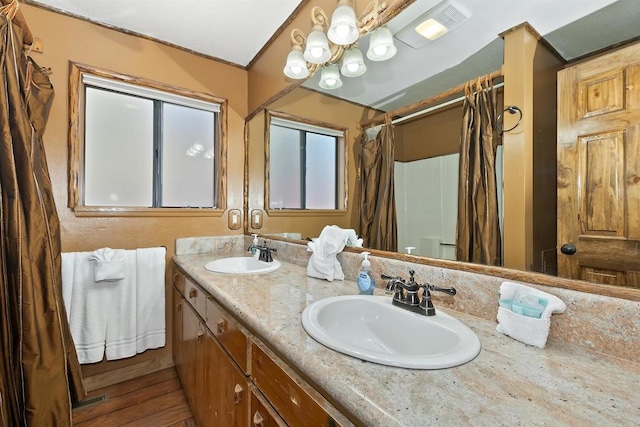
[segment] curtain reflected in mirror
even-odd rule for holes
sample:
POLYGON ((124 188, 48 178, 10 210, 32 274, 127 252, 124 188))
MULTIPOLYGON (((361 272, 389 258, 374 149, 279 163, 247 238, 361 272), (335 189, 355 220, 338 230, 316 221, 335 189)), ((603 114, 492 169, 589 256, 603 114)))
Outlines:
POLYGON ((460 147, 457 235, 456 242, 456 260, 461 261, 500 266, 502 258, 501 253, 501 235, 499 225, 498 205, 495 164, 499 135, 494 127, 497 114, 496 109, 496 94, 490 78, 481 83, 478 79, 475 85, 467 84, 463 106, 463 126, 460 147))
POLYGON ((361 133, 359 144, 360 149, 359 190, 359 227, 364 247, 388 251, 397 251, 397 225, 394 174, 395 148, 393 127, 391 120, 387 117, 385 124, 361 133))

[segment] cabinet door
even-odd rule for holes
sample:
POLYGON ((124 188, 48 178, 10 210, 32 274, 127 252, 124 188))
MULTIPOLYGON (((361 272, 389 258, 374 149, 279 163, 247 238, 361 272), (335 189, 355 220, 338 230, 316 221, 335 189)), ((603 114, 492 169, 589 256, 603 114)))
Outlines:
POLYGON ((182 370, 183 366, 182 349, 183 316, 182 312, 184 300, 178 291, 173 287, 173 302, 172 337, 173 359, 178 376, 183 382, 183 377, 182 370))
POLYGON ((211 333, 207 332, 206 339, 206 377, 205 381, 206 411, 202 421, 202 426, 223 427, 247 426, 249 411, 249 386, 247 378, 239 371, 211 333))
POLYGON ((251 387, 250 415, 250 426, 255 427, 286 427, 287 425, 255 387, 251 387))
POLYGON ((190 407, 195 413, 196 383, 196 377, 197 361, 196 356, 198 333, 198 327, 199 321, 194 311, 186 302, 182 307, 182 362, 183 388, 187 398, 190 407))

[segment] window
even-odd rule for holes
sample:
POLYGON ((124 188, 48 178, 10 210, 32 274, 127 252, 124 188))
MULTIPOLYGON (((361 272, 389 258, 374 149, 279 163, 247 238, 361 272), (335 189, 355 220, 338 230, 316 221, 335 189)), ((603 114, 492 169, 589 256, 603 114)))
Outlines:
POLYGON ((271 210, 289 209, 304 210, 344 210, 346 205, 345 174, 345 130, 336 129, 313 123, 307 120, 286 118, 277 116, 271 112, 268 116, 269 124, 268 151, 269 155, 268 169, 268 205, 271 210))
POLYGON ((226 101, 205 94, 197 93, 157 83, 89 69, 72 64, 72 83, 77 85, 77 95, 71 90, 72 116, 75 105, 76 127, 73 122, 70 137, 71 166, 70 171, 70 207, 77 211, 109 213, 137 212, 146 211, 148 215, 175 212, 224 210, 224 189, 219 175, 225 161, 221 155, 225 142, 221 137, 226 101))

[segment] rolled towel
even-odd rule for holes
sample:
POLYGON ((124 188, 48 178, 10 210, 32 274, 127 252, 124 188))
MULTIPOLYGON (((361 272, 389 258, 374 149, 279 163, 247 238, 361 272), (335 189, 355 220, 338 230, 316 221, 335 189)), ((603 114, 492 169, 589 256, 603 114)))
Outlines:
POLYGON ((566 309, 566 304, 557 297, 534 288, 513 282, 503 282, 500 288, 500 305, 497 316, 498 324, 495 331, 511 337, 526 344, 541 348, 545 347, 550 327, 552 313, 563 313, 566 309), (526 299, 540 303, 537 307, 520 304, 513 304, 516 300, 522 302, 526 299), (535 317, 539 313, 539 318, 535 317))
POLYGON ((330 281, 344 279, 344 274, 341 266, 337 258, 337 254, 343 250, 349 238, 349 231, 333 225, 334 226, 325 226, 318 238, 308 243, 308 250, 312 252, 307 268, 307 276, 323 279, 330 281))
POLYGON ((95 282, 105 282, 122 280, 125 276, 125 250, 115 250, 107 247, 96 250, 92 253, 89 259, 95 262, 95 282))

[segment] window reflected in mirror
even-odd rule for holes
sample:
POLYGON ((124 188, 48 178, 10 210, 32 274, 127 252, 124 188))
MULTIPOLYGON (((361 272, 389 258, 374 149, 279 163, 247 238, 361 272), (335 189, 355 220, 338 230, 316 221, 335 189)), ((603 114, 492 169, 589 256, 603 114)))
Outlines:
POLYGON ((345 210, 345 186, 345 130, 333 128, 329 125, 302 118, 295 118, 291 116, 270 112, 267 116, 268 123, 266 136, 268 161, 266 163, 267 187, 266 185, 267 203, 270 210, 345 210))

